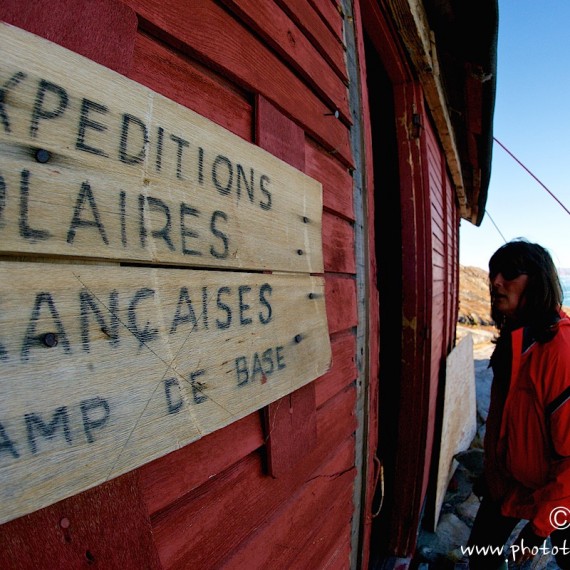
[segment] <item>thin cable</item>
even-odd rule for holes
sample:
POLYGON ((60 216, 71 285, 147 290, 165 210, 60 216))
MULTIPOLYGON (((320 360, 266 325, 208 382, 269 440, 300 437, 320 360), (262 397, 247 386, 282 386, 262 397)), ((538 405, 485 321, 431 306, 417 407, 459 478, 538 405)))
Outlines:
POLYGON ((532 172, 501 143, 497 138, 493 137, 493 140, 499 144, 523 169, 529 174, 550 194, 552 198, 556 200, 561 207, 570 215, 570 210, 549 190, 532 172))
POLYGON ((487 215, 498 232, 501 236, 505 243, 507 243, 507 241, 506 239, 496 224, 488 211, 489 210, 485 210, 486 215, 487 215))

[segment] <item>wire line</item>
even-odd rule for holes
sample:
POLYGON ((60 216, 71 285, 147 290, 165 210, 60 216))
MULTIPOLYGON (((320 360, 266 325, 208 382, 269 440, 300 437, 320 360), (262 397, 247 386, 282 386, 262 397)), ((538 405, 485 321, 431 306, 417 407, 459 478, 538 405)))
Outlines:
POLYGON ((570 215, 570 211, 537 177, 517 158, 514 155, 511 151, 506 148, 506 146, 501 143, 497 138, 493 137, 493 140, 499 144, 522 168, 538 182, 565 211, 570 215))

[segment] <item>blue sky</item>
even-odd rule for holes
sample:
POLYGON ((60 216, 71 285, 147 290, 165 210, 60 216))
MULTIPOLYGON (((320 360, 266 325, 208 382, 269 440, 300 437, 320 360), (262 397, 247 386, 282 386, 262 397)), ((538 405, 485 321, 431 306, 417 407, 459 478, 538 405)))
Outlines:
MULTIPOLYGON (((570 0, 499 0, 499 31, 497 65, 497 86, 494 121, 494 136, 534 174, 566 207, 570 209, 570 38, 568 31, 570 19, 570 0)), ((491 178, 485 216, 479 228, 463 219, 460 226, 460 264, 487 268, 488 258, 506 241, 520 236, 541 244, 549 250, 557 267, 570 269, 570 215, 496 142, 493 146, 491 178)))

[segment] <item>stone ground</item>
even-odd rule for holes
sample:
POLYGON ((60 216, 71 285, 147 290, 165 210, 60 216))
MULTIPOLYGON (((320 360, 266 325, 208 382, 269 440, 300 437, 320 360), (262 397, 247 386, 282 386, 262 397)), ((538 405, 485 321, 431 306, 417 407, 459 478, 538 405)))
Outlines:
MULTIPOLYGON (((482 470, 482 442, 489 403, 492 374, 488 366, 493 347, 490 341, 494 333, 486 331, 472 331, 466 329, 460 332, 473 334, 478 430, 469 450, 463 454, 463 461, 458 466, 451 480, 444 500, 436 530, 432 532, 422 529, 419 536, 416 559, 412 566, 420 570, 468 570, 467 559, 462 555, 461 546, 466 545, 479 504, 479 500, 472 492, 472 482, 482 470)), ((559 567, 551 556, 537 555, 535 559, 521 566, 516 566, 510 561, 508 568, 523 570, 555 570, 559 567)))

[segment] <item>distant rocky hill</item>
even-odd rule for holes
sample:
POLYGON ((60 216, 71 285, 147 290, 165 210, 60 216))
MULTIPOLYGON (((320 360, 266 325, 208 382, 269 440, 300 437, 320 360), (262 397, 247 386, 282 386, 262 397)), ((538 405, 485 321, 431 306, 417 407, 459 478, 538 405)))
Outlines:
POLYGON ((494 326, 490 315, 490 301, 488 279, 488 275, 487 271, 477 267, 467 266, 460 266, 459 287, 459 305, 458 322, 462 324, 476 326, 494 326))
MULTIPOLYGON (((488 275, 487 271, 477 267, 469 266, 460 266, 459 289, 459 302, 458 323, 472 326, 495 327, 490 316, 490 300, 488 280, 488 275)), ((562 278, 570 274, 570 269, 559 269, 558 271, 562 278)), ((564 309, 566 313, 570 313, 570 308, 565 305, 564 309)))

